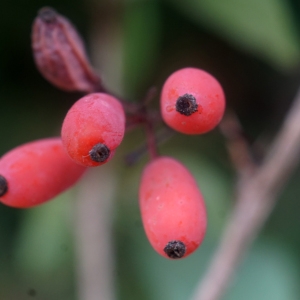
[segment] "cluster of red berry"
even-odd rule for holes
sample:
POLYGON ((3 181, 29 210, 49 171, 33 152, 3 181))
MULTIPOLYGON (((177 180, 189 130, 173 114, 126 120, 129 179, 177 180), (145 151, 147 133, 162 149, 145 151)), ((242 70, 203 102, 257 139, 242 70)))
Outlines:
MULTIPOLYGON (((34 22, 32 36, 34 57, 39 70, 51 83, 64 90, 83 92, 87 95, 77 101, 69 110, 62 124, 61 137, 44 139, 28 143, 11 150, 0 159, 0 202, 13 207, 24 208, 31 207, 46 202, 76 183, 88 167, 99 166, 109 161, 122 141, 126 130, 126 104, 105 91, 98 76, 94 73, 89 63, 80 37, 68 20, 49 8, 43 8, 34 22)), ((152 159, 144 168, 140 185, 139 198, 142 221, 148 238, 154 249, 163 256, 170 258, 182 258, 193 252, 202 242, 206 229, 206 212, 203 198, 195 180, 189 171, 178 161, 170 157, 152 155, 152 159)), ((160 115, 167 125, 175 130, 185 134, 201 134, 212 130, 221 120, 225 107, 225 98, 222 88, 216 79, 205 71, 194 68, 184 68, 174 73, 166 80, 161 93, 160 115)), ((147 116, 144 105, 137 105, 130 116, 136 116, 136 122, 149 124, 150 120, 147 116), (144 117, 137 117, 142 110, 144 117)))
MULTIPOLYGON (((147 236, 154 249, 163 256, 175 259, 187 256, 195 250, 201 243, 204 237, 206 229, 206 212, 204 200, 195 180, 189 171, 178 161, 169 157, 158 157, 149 162, 143 172, 140 188, 140 205, 143 223, 147 236)), ((192 68, 184 68, 173 73, 164 84, 160 99, 160 111, 165 123, 175 130, 185 134, 201 134, 212 130, 221 120, 225 107, 225 97, 221 86, 215 78, 203 70, 192 68)))

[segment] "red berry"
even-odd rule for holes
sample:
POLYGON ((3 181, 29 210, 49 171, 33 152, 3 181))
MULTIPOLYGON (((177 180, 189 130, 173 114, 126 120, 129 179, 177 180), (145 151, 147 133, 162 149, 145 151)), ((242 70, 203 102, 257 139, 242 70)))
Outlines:
POLYGON ((144 169, 142 176, 139 193, 139 201, 143 225, 147 236, 154 249, 160 254, 165 257, 175 259, 185 257, 195 251, 202 241, 204 237, 206 229, 206 212, 204 200, 195 180, 191 174, 181 163, 174 159, 169 157, 159 157, 150 162, 144 169))
POLYGON ((182 133, 189 134, 201 134, 212 130, 221 121, 225 108, 225 96, 222 88, 218 81, 210 74, 202 70, 194 68, 185 68, 175 72, 168 78, 164 84, 161 95, 161 111, 163 119, 170 127, 182 133))
POLYGON ((49 200, 70 187, 80 178, 86 169, 74 163, 65 152, 60 138, 49 138, 28 143, 15 148, 4 155, 0 161, 0 202, 13 207, 22 208, 26 208, 38 205, 49 200))
POLYGON ((66 150, 72 159, 79 164, 86 166, 98 166, 106 162, 111 159, 116 149, 120 144, 124 136, 125 128, 125 114, 121 103, 115 98, 107 94, 101 93, 94 93, 86 96, 78 100, 69 110, 63 122, 61 134, 63 143, 66 150))

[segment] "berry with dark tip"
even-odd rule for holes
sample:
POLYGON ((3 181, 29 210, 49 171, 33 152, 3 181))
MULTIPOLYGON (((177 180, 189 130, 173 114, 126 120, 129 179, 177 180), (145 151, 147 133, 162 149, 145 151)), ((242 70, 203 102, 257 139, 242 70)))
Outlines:
POLYGON ((177 259, 185 257, 195 251, 202 242, 206 231, 206 210, 204 200, 195 180, 192 175, 182 163, 172 158, 163 156, 154 159, 144 168, 140 184, 139 195, 139 202, 143 225, 147 236, 150 243, 157 252, 163 256, 172 259, 177 259))
POLYGON ((185 134, 201 134, 209 131, 216 127, 221 120, 225 109, 225 98, 223 90, 218 81, 210 74, 200 69, 194 68, 185 68, 172 73, 164 84, 161 95, 161 114, 166 124, 175 130, 185 134))
POLYGON ((22 208, 32 207, 43 203, 53 198, 76 183, 86 170, 86 168, 80 166, 72 161, 65 152, 60 138, 48 138, 27 143, 17 147, 6 153, 0 160, 0 202, 11 207, 22 208))
POLYGON ((4 193, 6 193, 8 189, 7 181, 1 174, 0 177, 0 197, 4 195, 6 194, 4 193))
POLYGON ((98 166, 107 162, 113 157, 116 149, 122 141, 125 131, 125 113, 122 105, 117 99, 110 95, 103 93, 92 93, 78 100, 70 109, 66 115, 62 126, 61 135, 64 147, 69 155, 76 163, 88 167, 98 166))

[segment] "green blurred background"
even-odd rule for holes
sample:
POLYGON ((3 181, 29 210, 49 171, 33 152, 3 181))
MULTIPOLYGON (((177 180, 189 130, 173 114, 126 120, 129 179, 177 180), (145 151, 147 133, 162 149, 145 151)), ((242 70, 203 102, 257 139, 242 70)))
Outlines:
MULTIPOLYGON (((213 74, 224 86, 228 109, 234 110, 251 142, 259 137, 266 146, 277 131, 300 84, 300 2, 296 0, 130 0, 116 1, 48 0, 15 1, 1 0, 0 20, 0 155, 21 143, 48 136, 58 135, 63 118, 67 110, 81 95, 74 93, 68 94, 56 89, 43 79, 36 69, 32 57, 30 43, 31 25, 38 9, 44 6, 52 6, 74 23, 85 40, 93 63, 108 87, 115 92, 135 101, 142 98, 151 86, 156 86, 159 91, 166 77, 177 69, 188 66, 200 67, 213 74)), ((144 139, 143 130, 137 130, 128 134, 113 161, 109 163, 105 172, 112 172, 116 191, 113 201, 112 224, 111 232, 114 248, 113 280, 116 299, 175 300, 188 300, 208 265, 224 227, 228 213, 234 203, 235 174, 228 157, 224 139, 217 129, 203 136, 185 136, 178 134, 160 146, 161 153, 179 158, 194 174, 204 194, 207 204, 209 223, 207 236, 203 244, 195 254, 181 261, 167 261, 154 252, 145 237, 140 218, 137 198, 140 173, 148 157, 130 168, 125 165, 123 157, 137 148, 144 139)), ((77 299, 77 257, 74 248, 76 236, 74 222, 74 209, 78 186, 49 203, 33 209, 21 210, 0 206, 0 300, 26 299, 61 300, 77 299)), ((228 300, 300 300, 300 190, 299 186, 300 174, 298 170, 285 189, 271 217, 240 267, 225 297, 228 300)), ((159 94, 152 106, 158 108, 159 94)))

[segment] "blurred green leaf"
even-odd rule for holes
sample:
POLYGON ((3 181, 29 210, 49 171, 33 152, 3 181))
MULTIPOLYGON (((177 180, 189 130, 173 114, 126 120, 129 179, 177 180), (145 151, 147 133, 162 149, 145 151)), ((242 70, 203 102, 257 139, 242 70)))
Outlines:
POLYGON ((287 1, 281 0, 221 0, 203 0, 199 1, 195 0, 188 0, 184 1, 178 0, 169 0, 181 11, 187 14, 193 20, 209 27, 223 37, 227 39, 234 44, 260 57, 277 68, 285 70, 295 67, 295 64, 299 64, 300 58, 300 41, 297 35, 292 13, 287 1))
POLYGON ((172 154, 188 168, 195 178, 203 195, 206 205, 209 223, 208 230, 211 236, 215 238, 219 237, 222 232, 228 213, 232 206, 233 201, 232 194, 232 183, 231 179, 228 175, 228 173, 224 173, 218 166, 204 156, 190 149, 189 153, 178 150, 172 154))
POLYGON ((123 37, 124 41, 124 73, 123 71, 125 92, 129 96, 136 96, 138 87, 144 83, 150 77, 154 70, 154 67, 158 57, 158 47, 161 29, 159 5, 158 5, 157 1, 136 1, 127 5, 124 14, 124 33, 123 37))
POLYGON ((72 248, 72 243, 70 231, 70 224, 72 215, 69 210, 73 194, 72 189, 47 203, 38 207, 27 210, 23 220, 18 238, 16 242, 15 253, 15 266, 18 270, 22 270, 26 276, 30 271, 31 276, 38 276, 53 272, 60 268, 61 264, 70 260, 70 251, 72 248))
POLYGON ((282 245, 276 242, 270 241, 259 241, 254 247, 236 275, 226 298, 226 300, 254 300, 264 300, 268 299, 277 300, 295 300, 299 299, 299 283, 297 278, 298 272, 297 270, 296 257, 282 245))
MULTIPOLYGON (((268 299, 277 300, 298 300, 299 290, 298 285, 296 259, 278 243, 270 242, 259 242, 250 251, 249 255, 241 268, 237 273, 233 282, 225 298, 227 300, 264 300, 268 299)), ((151 294, 151 299, 180 300, 185 300, 191 297, 197 284, 205 272, 216 246, 216 243, 206 239, 197 252, 185 259, 177 261, 168 260, 161 257, 151 249, 150 245, 142 244, 137 241, 138 251, 137 247, 131 252, 141 276, 147 280, 151 294)))

